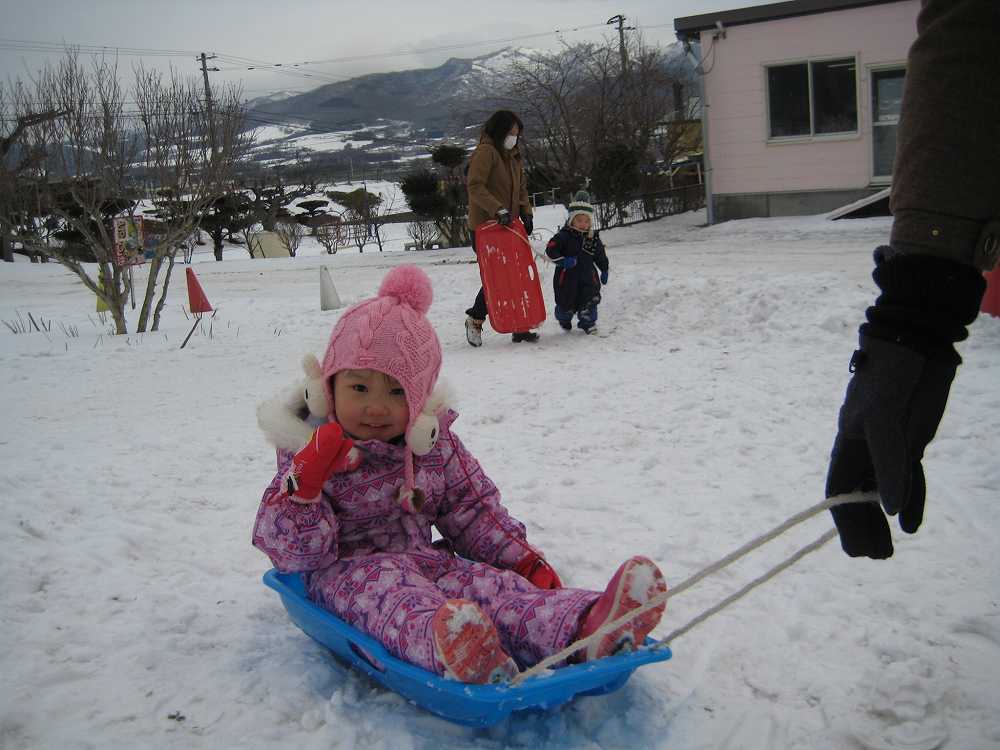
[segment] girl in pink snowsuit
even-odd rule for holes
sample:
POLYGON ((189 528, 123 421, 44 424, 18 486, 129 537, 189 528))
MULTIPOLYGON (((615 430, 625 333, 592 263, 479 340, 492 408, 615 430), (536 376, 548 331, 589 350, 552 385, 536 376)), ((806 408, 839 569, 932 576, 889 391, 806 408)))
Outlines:
MULTIPOLYGON (((263 495, 253 531, 253 541, 281 572, 304 572, 309 597, 351 625, 378 639, 393 655, 440 675, 477 683, 506 680, 667 589, 654 563, 638 556, 621 565, 604 593, 565 588, 540 551, 527 542, 525 529, 501 504, 499 491, 451 428, 458 415, 444 406, 442 394, 435 387, 441 364, 441 346, 425 315, 433 297, 429 278, 414 266, 401 266, 388 273, 376 297, 346 310, 334 328, 321 368, 330 411, 327 422, 318 427, 307 445, 296 453, 279 450, 279 471, 263 495), (437 527, 444 540, 432 544, 431 526, 437 527)), ((572 660, 594 659, 641 643, 663 613, 660 605, 600 639, 572 660)), ((261 425, 280 434, 283 425, 261 425)))

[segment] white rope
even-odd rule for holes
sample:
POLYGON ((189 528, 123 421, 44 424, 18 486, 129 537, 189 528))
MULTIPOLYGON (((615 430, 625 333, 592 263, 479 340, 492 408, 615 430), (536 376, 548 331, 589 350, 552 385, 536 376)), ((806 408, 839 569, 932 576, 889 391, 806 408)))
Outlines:
MULTIPOLYGON (((529 669, 516 675, 510 683, 514 686, 560 662, 640 615, 663 604, 672 597, 688 589, 708 576, 723 569, 793 527, 835 505, 857 502, 878 502, 877 492, 857 492, 832 497, 794 515, 770 531, 757 537, 723 558, 693 575, 675 587, 652 598, 644 604, 603 625, 590 635, 574 642, 559 652, 548 657, 529 669)), ((729 597, 700 615, 662 640, 661 647, 668 645, 672 640, 740 598, 750 591, 773 577, 836 536, 836 530, 830 530, 823 535, 729 597)))
POLYGON ((670 633, 654 646, 653 649, 659 649, 667 647, 673 640, 689 631, 695 626, 742 597, 750 591, 769 580, 793 564, 806 555, 816 550, 837 536, 837 529, 831 529, 809 544, 802 548, 794 554, 722 601, 693 619, 687 624, 676 629, 670 633))

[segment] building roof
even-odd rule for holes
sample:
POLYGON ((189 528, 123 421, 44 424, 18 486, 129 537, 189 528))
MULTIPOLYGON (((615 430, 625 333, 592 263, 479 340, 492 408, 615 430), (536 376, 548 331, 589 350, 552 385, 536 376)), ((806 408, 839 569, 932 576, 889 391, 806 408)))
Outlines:
POLYGON ((719 21, 725 27, 755 23, 840 10, 899 2, 903 0, 789 0, 787 1, 679 18, 673 22, 678 39, 694 39, 703 31, 713 29, 719 21))

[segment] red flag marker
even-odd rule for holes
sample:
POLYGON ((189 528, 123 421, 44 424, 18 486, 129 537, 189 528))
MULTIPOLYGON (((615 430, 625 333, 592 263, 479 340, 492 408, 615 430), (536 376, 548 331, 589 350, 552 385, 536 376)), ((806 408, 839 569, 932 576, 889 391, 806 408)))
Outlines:
POLYGON ((186 277, 190 311, 194 314, 202 314, 213 310, 194 272, 193 268, 189 267, 186 270, 186 277))
POLYGON ((191 312, 195 318, 195 322, 180 348, 183 349, 199 324, 202 314, 213 310, 192 268, 188 267, 186 270, 186 278, 189 301, 189 307, 191 312))

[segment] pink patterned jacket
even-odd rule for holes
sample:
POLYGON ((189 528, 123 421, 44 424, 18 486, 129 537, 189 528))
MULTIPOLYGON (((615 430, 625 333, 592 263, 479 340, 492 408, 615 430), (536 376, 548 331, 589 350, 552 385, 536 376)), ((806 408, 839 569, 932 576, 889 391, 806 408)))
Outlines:
POLYGON ((262 497, 253 532, 253 542, 281 572, 309 572, 321 570, 337 560, 380 552, 448 554, 432 545, 431 526, 435 526, 458 555, 503 569, 512 569, 531 548, 525 540, 525 527, 504 509, 498 489, 450 428, 458 413, 450 410, 441 417, 441 434, 435 446, 427 455, 414 457, 415 485, 424 491, 427 500, 418 514, 402 510, 396 497, 403 482, 403 447, 374 440, 356 442, 364 457, 361 465, 356 471, 331 475, 323 489, 325 501, 307 505, 293 502, 282 489, 282 481, 293 453, 279 451, 279 471, 262 497))

